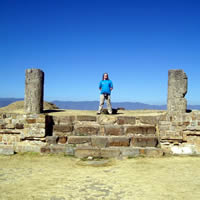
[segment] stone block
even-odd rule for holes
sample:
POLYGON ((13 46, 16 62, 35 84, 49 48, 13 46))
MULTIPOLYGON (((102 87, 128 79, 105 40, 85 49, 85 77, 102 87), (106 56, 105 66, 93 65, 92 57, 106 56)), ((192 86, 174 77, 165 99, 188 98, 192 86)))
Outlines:
POLYGON ((113 115, 99 115, 97 118, 97 122, 101 125, 113 125, 117 122, 117 118, 113 115))
POLYGON ((104 125, 100 125, 99 135, 102 136, 106 135, 105 134, 105 130, 104 125))
POLYGON ((192 131, 200 131, 200 126, 196 125, 191 123, 189 127, 188 125, 185 130, 192 131))
POLYGON ((11 124, 12 123, 12 119, 8 118, 6 118, 5 121, 6 124, 11 124))
POLYGON ((108 145, 108 137, 102 136, 95 136, 91 138, 91 142, 92 146, 100 148, 107 147, 108 145))
POLYGON ((13 135, 15 134, 11 135, 4 135, 4 139, 3 137, 4 143, 5 143, 9 145, 12 144, 17 144, 15 143, 20 142, 20 136, 18 135, 13 135))
POLYGON ((75 135, 84 136, 90 135, 88 136, 93 135, 98 135, 100 128, 100 126, 99 125, 87 124, 76 124, 74 127, 74 131, 75 135))
POLYGON ((128 134, 139 134, 143 135, 154 134, 156 133, 156 128, 153 126, 141 126, 137 125, 139 126, 127 126, 126 129, 125 133, 128 134))
POLYGON ((75 152, 74 154, 74 147, 70 145, 67 145, 65 151, 66 156, 67 155, 74 156, 75 152))
POLYGON ((170 129, 171 125, 170 126, 168 125, 159 125, 159 129, 158 127, 159 131, 168 131, 170 129))
POLYGON ((30 124, 36 123, 36 119, 26 119, 26 121, 29 125, 30 124))
POLYGON ((34 127, 32 128, 26 128, 22 130, 20 135, 22 139, 27 138, 32 138, 36 137, 38 138, 45 137, 45 129, 43 129, 34 127))
POLYGON ((91 137, 89 136, 69 136, 68 139, 68 144, 79 144, 90 143, 91 141, 91 137))
POLYGON ((66 144, 67 142, 67 137, 65 136, 62 136, 58 137, 58 143, 62 144, 66 144))
POLYGON ((51 153, 51 149, 49 145, 45 146, 44 146, 40 148, 40 152, 43 153, 51 153))
POLYGON ((16 129, 24 129, 24 124, 16 123, 15 126, 16 129))
POLYGON ((196 149, 195 145, 191 144, 186 144, 182 146, 172 146, 171 148, 172 154, 179 155, 196 155, 197 151, 196 153, 196 149))
POLYGON ((77 117, 77 121, 96 121, 96 116, 84 115, 78 115, 77 117))
POLYGON ((69 124, 68 125, 58 124, 59 125, 54 125, 53 127, 53 131, 61 132, 65 133, 74 131, 73 130, 73 125, 69 124))
POLYGON ((15 127, 15 125, 13 124, 7 124, 6 127, 8 129, 14 129, 15 127))
POLYGON ((110 137, 109 140, 109 146, 130 146, 130 141, 129 137, 122 137, 118 136, 120 137, 110 137))
POLYGON ((68 136, 73 135, 73 132, 65 132, 67 133, 63 132, 54 131, 53 134, 53 136, 59 136, 57 137, 68 136))
POLYGON ((0 129, 5 129, 6 127, 6 125, 4 124, 0 124, 0 129))
POLYGON ((31 145, 29 144, 25 145, 21 145, 19 144, 14 147, 16 153, 17 152, 23 153, 28 152, 33 152, 40 153, 41 147, 41 145, 31 145))
POLYGON ((36 121, 36 123, 45 123, 46 121, 46 119, 44 118, 37 118, 36 121))
POLYGON ((135 136, 131 138, 131 145, 135 147, 156 147, 158 144, 158 138, 156 137, 137 137, 139 136, 135 137, 135 136))
POLYGON ((165 116, 166 115, 163 115, 159 116, 140 116, 139 118, 140 122, 144 124, 157 125, 159 122, 161 117, 165 116))
POLYGON ((0 130, 0 134, 6 134, 4 135, 9 134, 21 134, 21 132, 19 132, 16 130, 2 129, 4 130, 0 130))
POLYGON ((38 128, 42 128, 45 129, 46 127, 47 126, 43 123, 38 123, 37 126, 38 128))
POLYGON ((120 149, 119 148, 115 148, 109 147, 111 148, 102 148, 100 152, 101 152, 101 157, 104 158, 115 158, 120 156, 120 149))
POLYGON ((124 134, 123 129, 123 127, 119 125, 105 125, 104 129, 105 127, 105 134, 108 135, 112 135, 119 136, 124 134))
POLYGON ((124 157, 130 157, 130 158, 139 156, 139 148, 135 147, 122 147, 120 148, 121 156, 124 157))
POLYGON ((163 156, 163 150, 159 148, 147 147, 148 148, 143 148, 139 149, 139 151, 140 155, 150 157, 159 157, 163 156))
POLYGON ((200 136, 200 131, 184 131, 184 135, 191 136, 200 136))
POLYGON ((167 126, 169 126, 173 123, 169 121, 159 121, 159 125, 162 126, 162 125, 167 126))
POLYGON ((0 145, 0 155, 13 155, 14 153, 14 147, 10 145, 0 145))
POLYGON ((117 118, 117 124, 121 125, 126 124, 135 124, 136 122, 136 117, 122 116, 121 116, 117 118))
POLYGON ((51 145, 50 150, 51 148, 51 153, 55 154, 64 153, 66 152, 66 146, 64 145, 51 145))
POLYGON ((75 157, 80 158, 86 158, 90 156, 93 157, 101 157, 101 152, 99 148, 91 147, 78 147, 76 148, 75 149, 75 157))
POLYGON ((56 144, 58 140, 58 136, 47 136, 46 139, 47 143, 50 144, 56 144))
POLYGON ((53 123, 56 124, 72 124, 75 120, 75 116, 53 116, 53 123))

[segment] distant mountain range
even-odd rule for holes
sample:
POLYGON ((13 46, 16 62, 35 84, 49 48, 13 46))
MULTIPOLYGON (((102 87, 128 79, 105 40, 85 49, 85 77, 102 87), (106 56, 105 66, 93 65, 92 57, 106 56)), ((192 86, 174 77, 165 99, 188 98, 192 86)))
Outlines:
MULTIPOLYGON (((55 104, 61 109, 68 109, 87 110, 97 110, 99 105, 99 102, 97 101, 53 101, 51 102, 55 104)), ((146 104, 138 102, 112 102, 112 107, 115 108, 124 108, 127 110, 147 109, 158 110, 166 110, 167 106, 165 105, 154 105, 146 104)), ((3 107, 9 105, 9 104, 14 102, 23 100, 23 98, 0 98, 0 107, 3 107)), ((200 110, 200 105, 188 105, 188 109, 193 110, 200 110)))
MULTIPOLYGON (((97 101, 53 101, 53 103, 57 105, 59 108, 66 109, 71 109, 88 110, 97 110, 99 105, 99 102, 97 101)), ((136 102, 112 102, 112 107, 115 108, 124 108, 127 110, 145 109, 166 110, 166 105, 152 105, 136 102)), ((106 108, 106 104, 105 102, 105 106, 106 108)))
POLYGON ((21 98, 0 98, 0 107, 4 107, 12 103, 17 101, 21 101, 25 99, 21 98))

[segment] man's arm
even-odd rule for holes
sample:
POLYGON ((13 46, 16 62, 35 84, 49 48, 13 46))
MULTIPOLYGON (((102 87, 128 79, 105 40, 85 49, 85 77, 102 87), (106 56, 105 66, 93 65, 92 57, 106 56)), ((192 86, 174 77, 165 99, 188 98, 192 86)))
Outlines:
POLYGON ((111 80, 110 85, 110 89, 112 92, 113 88, 113 84, 111 80))
POLYGON ((99 84, 99 90, 101 90, 102 86, 101 81, 99 84))

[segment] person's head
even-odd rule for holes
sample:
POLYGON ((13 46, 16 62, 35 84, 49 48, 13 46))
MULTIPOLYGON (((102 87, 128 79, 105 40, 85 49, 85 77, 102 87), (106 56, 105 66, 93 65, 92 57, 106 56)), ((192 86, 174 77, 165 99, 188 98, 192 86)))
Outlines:
POLYGON ((102 79, 103 80, 109 80, 109 78, 108 73, 104 73, 102 79))

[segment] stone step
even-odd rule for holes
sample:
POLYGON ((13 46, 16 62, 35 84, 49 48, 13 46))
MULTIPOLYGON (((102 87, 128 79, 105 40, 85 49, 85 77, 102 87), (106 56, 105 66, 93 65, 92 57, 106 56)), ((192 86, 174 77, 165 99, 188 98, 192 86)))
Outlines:
POLYGON ((98 158, 108 158, 133 157, 143 156, 152 157, 158 157, 163 156, 163 150, 159 148, 151 147, 112 147, 102 148, 87 146, 75 147, 72 145, 60 145, 56 144, 58 145, 47 145, 42 147, 41 149, 41 153, 44 154, 48 153, 49 154, 54 154, 63 153, 66 155, 72 155, 78 158, 85 158, 89 157, 98 158))
POLYGON ((159 142, 157 137, 155 136, 147 136, 143 137, 139 136, 133 136, 131 139, 131 146, 138 147, 155 147, 157 146, 159 142))
POLYGON ((115 146, 124 146, 143 147, 157 147, 158 143, 158 138, 155 136, 108 136, 48 136, 46 139, 48 144, 72 144, 76 146, 87 146, 85 145, 89 146, 101 148, 115 146))
POLYGON ((138 147, 117 147, 101 148, 83 147, 79 147, 75 149, 75 157, 82 158, 92 157, 109 158, 129 157, 133 157, 144 156, 154 157, 163 156, 163 152, 160 148, 150 147, 144 147, 146 148, 138 147))
POLYGON ((14 153, 14 149, 13 145, 0 145, 0 155, 13 155, 14 153))
POLYGON ((57 124, 53 125, 53 135, 56 136, 65 136, 70 135, 83 136, 101 135, 114 136, 133 135, 155 135, 156 133, 156 127, 152 125, 130 125, 132 124, 126 125, 116 125, 118 124, 112 125, 101 125, 96 122, 79 122, 81 123, 71 124, 57 124))

